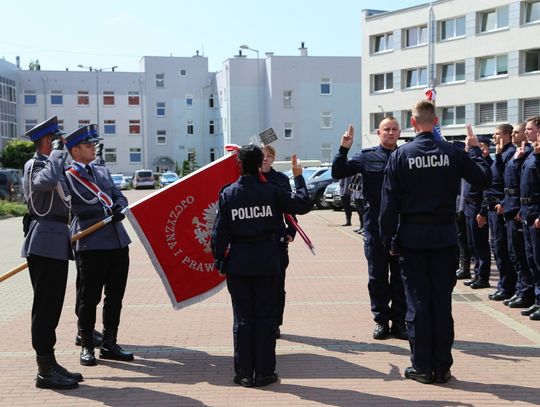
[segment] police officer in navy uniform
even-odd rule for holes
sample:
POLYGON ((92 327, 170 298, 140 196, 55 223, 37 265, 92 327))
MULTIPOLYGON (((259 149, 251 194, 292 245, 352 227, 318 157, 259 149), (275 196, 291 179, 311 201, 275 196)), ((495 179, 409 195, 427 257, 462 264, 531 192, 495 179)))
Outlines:
POLYGON ((381 142, 379 146, 365 149, 360 153, 355 154, 351 160, 346 159, 353 142, 354 129, 351 125, 342 137, 339 151, 335 157, 332 166, 332 178, 339 179, 348 177, 360 172, 363 177, 363 192, 367 205, 363 213, 364 217, 364 251, 368 266, 369 279, 368 286, 372 311, 376 325, 373 334, 374 339, 386 339, 391 333, 399 339, 407 340, 407 333, 405 325, 406 305, 405 296, 398 259, 389 255, 380 238, 378 221, 380 204, 381 189, 384 175, 384 171, 389 155, 396 147, 400 133, 399 124, 394 117, 389 116, 382 120, 377 131, 381 142), (392 321, 391 331, 388 322, 392 321))
POLYGON ((512 133, 513 127, 508 123, 502 124, 496 126, 493 138, 496 148, 495 161, 491 164, 492 180, 490 187, 484 191, 484 205, 487 209, 489 230, 492 250, 499 274, 499 278, 497 289, 494 293, 489 294, 489 299, 496 301, 502 301, 513 296, 516 288, 517 274, 510 258, 508 247, 506 222, 504 216, 504 210, 502 205, 504 198, 504 170, 509 161, 513 159, 516 149, 512 142, 512 133))
POLYGON ((71 168, 67 170, 68 184, 72 193, 72 210, 75 216, 71 225, 71 233, 75 234, 112 215, 112 222, 100 229, 76 242, 75 253, 79 281, 78 298, 78 313, 81 342, 80 364, 87 366, 96 365, 93 335, 96 319, 96 308, 100 301, 102 290, 105 294, 103 309, 103 336, 100 352, 100 358, 127 361, 133 360, 133 354, 122 349, 117 343, 117 337, 123 298, 126 286, 129 266, 129 250, 128 246, 131 241, 120 221, 124 218, 122 211, 127 205, 127 199, 115 185, 106 167, 92 164, 95 154, 96 135, 89 126, 83 126, 71 134, 66 139, 66 145, 73 159, 71 168))
MULTIPOLYGON (((510 258, 517 273, 517 280, 514 296, 502 302, 512 308, 527 308, 534 304, 534 283, 531 270, 527 261, 523 231, 524 224, 519 220, 518 215, 521 206, 520 197, 520 190, 521 168, 524 162, 533 149, 525 134, 525 127, 526 123, 520 123, 515 125, 512 133, 512 141, 517 148, 513 158, 506 165, 504 171, 504 189, 505 195, 502 205, 507 226, 507 239, 510 258)), ((534 310, 525 309, 521 313, 526 316, 530 315, 534 310)), ((530 136, 535 137, 531 132, 530 136)))
MULTIPOLYGON (((474 289, 481 289, 491 287, 489 282, 491 263, 491 254, 489 242, 489 228, 486 220, 487 208, 482 206, 483 200, 483 192, 484 188, 471 184, 464 180, 464 186, 463 191, 464 199, 464 213, 466 218, 467 232, 467 236, 476 261, 474 267, 474 278, 464 281, 463 284, 474 289)), ((493 161, 489 155, 489 146, 491 142, 490 138, 486 136, 480 136, 478 137, 483 159, 489 167, 493 161)))
POLYGON ((32 324, 31 328, 32 344, 37 356, 38 372, 35 385, 40 388, 69 389, 78 387, 78 382, 83 380, 82 374, 69 372, 56 362, 54 351, 56 340, 55 330, 58 324, 62 309, 67 281, 69 259, 73 257, 70 243, 69 226, 70 196, 64 173, 64 166, 67 156, 57 118, 54 116, 25 133, 36 146, 36 154, 25 164, 22 182, 29 213, 24 219, 25 238, 22 250, 22 257, 26 257, 28 264, 30 277, 34 293, 32 309, 32 324))
POLYGON ((400 258, 408 306, 406 319, 412 356, 412 366, 405 369, 405 377, 423 383, 443 383, 449 380, 452 361, 451 349, 453 344, 454 334, 451 306, 451 294, 456 281, 456 254, 457 235, 455 223, 455 206, 461 178, 465 178, 470 183, 484 189, 489 186, 491 177, 489 167, 482 158, 477 139, 471 131, 466 140, 471 155, 449 143, 435 139, 432 130, 437 121, 434 105, 428 101, 420 101, 413 107, 411 122, 417 133, 413 140, 393 152, 388 161, 382 191, 380 220, 381 237, 389 251, 400 258))
MULTIPOLYGON (((276 215, 278 230, 276 234, 276 238, 279 248, 280 271, 277 282, 276 303, 276 339, 279 339, 281 335, 280 327, 283 323, 283 318, 286 293, 285 288, 286 270, 289 264, 288 246, 294 239, 296 235, 296 230, 292 224, 282 216, 276 215)), ((264 157, 261 169, 264 176, 268 181, 276 183, 290 193, 292 193, 290 182, 288 177, 284 174, 275 170, 272 167, 276 154, 275 148, 271 145, 265 145, 262 149, 264 157)))
MULTIPOLYGON (((534 302, 526 311, 524 315, 528 315, 531 320, 540 320, 540 115, 527 120, 525 131, 528 140, 533 142, 533 151, 526 159, 523 164, 521 169, 520 188, 520 199, 521 205, 519 214, 519 218, 523 224, 523 228, 526 256, 532 275, 532 280, 534 287, 534 302)), ((524 151, 519 150, 518 158, 524 155, 524 151)))
POLYGON ((219 195, 219 204, 212 235, 212 246, 216 267, 220 273, 227 275, 227 285, 232 301, 234 317, 234 382, 244 387, 263 386, 277 381, 275 347, 276 343, 275 332, 276 323, 275 314, 275 291, 276 276, 280 272, 279 249, 276 238, 278 231, 278 218, 284 213, 304 214, 308 212, 312 206, 302 174, 302 169, 296 162, 296 156, 293 156, 293 171, 296 190, 294 196, 283 188, 271 182, 263 182, 258 178, 263 159, 263 153, 260 148, 254 145, 246 145, 239 150, 238 157, 242 175, 236 182, 224 187, 219 195))

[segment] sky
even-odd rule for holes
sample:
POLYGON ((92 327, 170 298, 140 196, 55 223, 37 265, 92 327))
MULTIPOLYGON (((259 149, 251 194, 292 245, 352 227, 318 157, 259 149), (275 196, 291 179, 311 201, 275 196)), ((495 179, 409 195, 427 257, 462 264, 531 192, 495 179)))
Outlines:
MULTIPOLYGON (((31 60, 38 60, 42 70, 81 70, 77 65, 105 68, 117 66, 117 71, 138 72, 141 56, 193 56, 197 50, 208 59, 210 71, 221 71, 222 62, 238 53, 239 45, 244 44, 258 50, 262 59, 265 52, 273 52, 277 55, 298 55, 300 44, 303 40, 310 56, 361 56, 362 9, 394 10, 428 2, 424 0, 264 0, 94 0, 87 1, 73 0, 0 0, 4 12, 0 29, 0 56, 13 64, 19 55, 22 69, 27 69, 31 60)), ((256 57, 255 52, 245 51, 249 57, 256 57)))

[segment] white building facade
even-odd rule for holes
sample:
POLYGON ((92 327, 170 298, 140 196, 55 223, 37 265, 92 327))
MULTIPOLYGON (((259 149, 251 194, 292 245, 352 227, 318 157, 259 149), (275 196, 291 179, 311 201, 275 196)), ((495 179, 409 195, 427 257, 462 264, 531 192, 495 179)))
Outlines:
POLYGON ((472 124, 477 133, 492 133, 496 124, 506 122, 513 124, 540 113, 540 1, 492 0, 438 0, 429 4, 388 12, 363 10, 362 107, 362 132, 366 146, 376 144, 375 130, 384 115, 391 114, 398 119, 403 129, 402 136, 411 137, 414 133, 410 125, 410 108, 419 100, 425 98, 424 92, 433 82, 437 92, 436 105, 443 135, 448 138, 462 138, 466 133, 466 123, 472 124))

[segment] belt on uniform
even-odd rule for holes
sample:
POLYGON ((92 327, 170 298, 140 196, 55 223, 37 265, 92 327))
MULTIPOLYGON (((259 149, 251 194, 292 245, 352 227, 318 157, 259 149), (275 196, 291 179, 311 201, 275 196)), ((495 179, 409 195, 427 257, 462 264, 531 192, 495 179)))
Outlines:
POLYGON ((519 196, 520 192, 520 190, 516 188, 504 188, 504 192, 506 195, 513 196, 519 196))
POLYGON ((273 233, 266 233, 268 234, 264 234, 252 236, 235 236, 231 238, 231 242, 234 243, 253 243, 265 241, 269 241, 274 240, 275 236, 273 233))
POLYGON ((488 196, 484 197, 483 202, 483 203, 488 204, 499 204, 501 201, 501 197, 496 196, 494 195, 490 195, 492 196, 488 196))
POLYGON ((413 215, 401 214, 400 217, 400 222, 404 224, 455 224, 455 214, 449 215, 413 215))
POLYGON ((529 197, 525 198, 520 198, 520 201, 522 205, 540 204, 540 197, 529 197))
POLYGON ((62 223, 67 225, 69 223, 69 219, 67 216, 55 215, 51 215, 41 216, 31 215, 31 219, 38 221, 50 221, 55 222, 62 223))

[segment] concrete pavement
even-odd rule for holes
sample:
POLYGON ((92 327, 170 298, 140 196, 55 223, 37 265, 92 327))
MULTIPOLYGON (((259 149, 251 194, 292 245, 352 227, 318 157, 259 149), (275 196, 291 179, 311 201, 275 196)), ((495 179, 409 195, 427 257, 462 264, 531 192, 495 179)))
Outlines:
MULTIPOLYGON (((233 384, 232 339, 232 314, 230 300, 226 289, 205 301, 179 311, 174 311, 159 278, 132 229, 131 266, 119 337, 120 343, 136 355, 134 363, 100 361, 97 367, 81 367, 78 362, 79 349, 73 343, 76 328, 74 270, 72 265, 62 317, 57 332, 56 358, 69 369, 82 372, 85 378, 79 389, 66 391, 41 390, 34 387, 36 367, 30 340, 30 313, 32 293, 27 270, 0 284, 0 406, 67 405, 72 406, 322 406, 394 405, 399 406, 465 406, 540 405, 540 323, 521 316, 518 312, 486 298, 491 289, 474 291, 458 283, 454 292, 454 317, 456 325, 453 377, 446 385, 424 385, 404 379, 403 370, 410 364, 408 343, 395 339, 376 341, 371 338, 373 326, 367 291, 367 268, 360 236, 352 232, 353 227, 342 228, 344 213, 322 210, 302 216, 300 221, 316 246, 317 256, 312 256, 299 240, 290 247, 291 262, 287 278, 287 302, 282 335, 277 347, 280 382, 264 388, 245 389, 233 384)), ((20 218, 0 219, 1 273, 20 263, 19 255, 22 238, 20 218)), ((127 191, 131 202, 140 195, 140 191, 127 191)))

